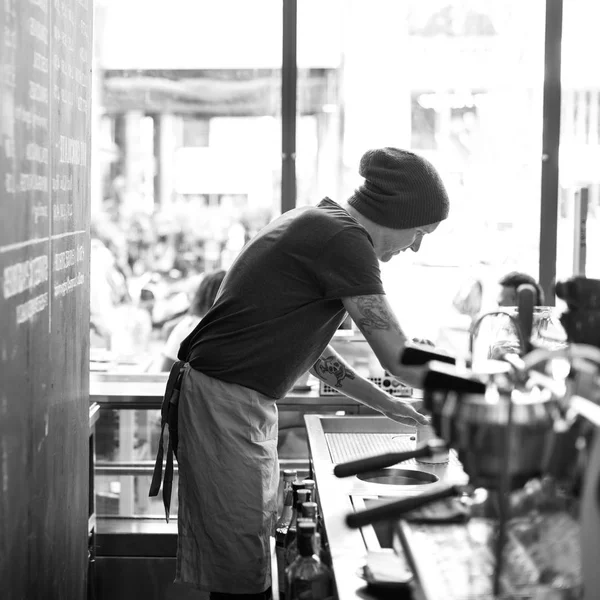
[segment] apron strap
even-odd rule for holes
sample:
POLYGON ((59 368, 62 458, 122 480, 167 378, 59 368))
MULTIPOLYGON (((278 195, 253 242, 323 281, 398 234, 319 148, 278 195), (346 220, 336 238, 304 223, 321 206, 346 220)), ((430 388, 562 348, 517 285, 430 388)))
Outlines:
MULTIPOLYGON (((153 497, 157 496, 160 488, 162 478, 162 474, 164 451, 164 447, 163 436, 164 438, 165 421, 161 425, 161 431, 159 441, 159 445, 156 459, 151 483, 149 492, 149 496, 153 497)), ((170 439, 169 441, 169 447, 170 445, 170 439)))
POLYGON ((173 449, 171 436, 169 435, 165 473, 163 485, 163 502, 165 510, 165 515, 167 523, 169 522, 171 498, 173 475, 173 449))
POLYGON ((166 520, 169 521, 173 474, 173 456, 177 440, 172 438, 177 435, 178 408, 179 394, 185 366, 185 361, 177 361, 172 367, 169 375, 161 408, 161 430, 159 440, 159 445, 149 492, 150 497, 157 496, 163 481, 163 502, 165 509, 166 520), (166 427, 168 431, 168 438, 164 482, 163 479, 164 437, 166 427))

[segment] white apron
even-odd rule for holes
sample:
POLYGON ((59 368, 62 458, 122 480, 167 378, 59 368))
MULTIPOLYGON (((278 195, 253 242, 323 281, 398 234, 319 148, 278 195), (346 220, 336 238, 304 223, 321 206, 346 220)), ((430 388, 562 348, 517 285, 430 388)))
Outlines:
POLYGON ((277 452, 278 415, 275 401, 253 390, 209 377, 187 366, 182 383, 178 415, 179 442, 178 449, 179 483, 178 536, 176 582, 190 584, 201 590, 235 594, 260 594, 271 585, 270 552, 270 538, 275 532, 279 471, 277 452))

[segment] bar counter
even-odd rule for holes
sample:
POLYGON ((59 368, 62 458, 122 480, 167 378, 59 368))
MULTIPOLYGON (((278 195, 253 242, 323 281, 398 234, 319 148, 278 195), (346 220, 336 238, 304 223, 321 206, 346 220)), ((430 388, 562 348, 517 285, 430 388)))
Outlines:
MULTIPOLYGON (((90 401, 97 402, 104 408, 160 409, 168 374, 166 373, 144 373, 134 372, 130 373, 90 372, 90 401)), ((343 395, 320 395, 318 383, 312 383, 310 390, 302 391, 293 390, 284 397, 276 402, 280 410, 287 411, 313 412, 316 410, 324 412, 343 411, 347 414, 374 414, 373 410, 343 395)))
MULTIPOLYGON (((336 463, 392 451, 413 449, 416 443, 415 428, 397 423, 381 416, 330 417, 317 415, 307 415, 305 419, 308 436, 312 474, 316 482, 319 504, 330 548, 335 581, 339 600, 377 600, 377 596, 370 592, 365 581, 361 576, 368 550, 378 550, 382 548, 374 528, 370 526, 359 529, 350 529, 346 524, 346 515, 365 508, 365 499, 387 498, 391 500, 430 491, 438 483, 405 486, 387 485, 363 481, 355 476, 340 479, 334 475, 333 470, 336 463), (402 437, 402 441, 394 439, 402 437)), ((422 464, 413 460, 400 463, 402 468, 426 472, 436 475, 441 483, 465 484, 468 479, 455 455, 452 451, 450 461, 444 464, 422 464)))

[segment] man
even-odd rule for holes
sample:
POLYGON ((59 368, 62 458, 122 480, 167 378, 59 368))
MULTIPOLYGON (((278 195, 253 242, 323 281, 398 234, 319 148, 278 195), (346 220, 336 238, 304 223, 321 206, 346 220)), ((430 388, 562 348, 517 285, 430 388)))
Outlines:
POLYGON ((502 277, 499 282, 501 288, 497 302, 499 306, 517 306, 518 302, 517 295, 517 290, 520 285, 525 284, 530 284, 535 288, 536 292, 535 306, 544 306, 544 294, 542 289, 538 282, 531 276, 523 272, 513 271, 502 277))
POLYGON ((279 474, 277 455, 277 399, 283 398, 301 374, 307 371, 349 396, 395 420, 417 425, 428 421, 406 401, 393 397, 353 371, 328 343, 348 312, 363 334, 383 367, 409 385, 419 385, 423 369, 400 366, 398 358, 407 339, 386 297, 381 280, 378 260, 385 262, 406 249, 418 251, 424 236, 430 234, 448 214, 448 196, 438 173, 428 161, 410 152, 390 147, 368 151, 361 159, 359 172, 366 180, 342 207, 326 197, 317 207, 302 207, 287 212, 265 227, 246 245, 228 271, 213 307, 181 346, 178 357, 189 364, 184 375, 179 406, 179 476, 178 555, 176 580, 210 592, 212 600, 242 596, 250 600, 270 598, 270 538, 275 523, 279 474))

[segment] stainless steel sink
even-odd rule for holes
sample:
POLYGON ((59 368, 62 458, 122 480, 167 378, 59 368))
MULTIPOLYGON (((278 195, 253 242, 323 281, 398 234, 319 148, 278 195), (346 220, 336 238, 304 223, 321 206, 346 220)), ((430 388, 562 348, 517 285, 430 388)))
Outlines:
POLYGON ((345 434, 358 433, 365 433, 382 434, 386 433, 395 434, 401 433, 410 434, 415 434, 416 430, 414 426, 405 425, 383 417, 353 417, 320 417, 320 423, 323 433, 341 433, 345 434))
POLYGON ((455 454, 451 451, 449 463, 424 465, 412 459, 382 470, 345 478, 336 478, 333 472, 333 465, 349 461, 390 452, 400 452, 414 449, 416 442, 416 428, 398 423, 381 416, 341 416, 307 415, 305 419, 308 433, 310 454, 322 506, 323 516, 333 550, 338 549, 345 556, 349 555, 345 544, 353 543, 358 555, 365 550, 376 550, 393 547, 390 523, 383 523, 362 528, 357 538, 346 526, 345 519, 347 514, 364 510, 376 502, 388 501, 418 494, 429 490, 439 482, 466 483, 467 479, 455 454))
POLYGON ((421 485, 438 482, 439 478, 433 474, 428 472, 408 469, 392 468, 388 468, 356 475, 359 479, 368 483, 401 486, 406 486, 421 485))

